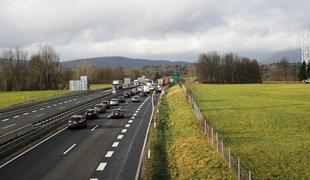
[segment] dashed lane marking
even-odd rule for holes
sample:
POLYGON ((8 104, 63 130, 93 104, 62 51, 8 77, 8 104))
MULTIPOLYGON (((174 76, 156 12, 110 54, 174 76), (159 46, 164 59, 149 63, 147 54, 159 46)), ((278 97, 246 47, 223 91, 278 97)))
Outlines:
POLYGON ((12 118, 17 118, 21 116, 19 115, 15 116, 12 118))
POLYGON ((121 131, 122 133, 126 133, 127 131, 127 129, 122 129, 121 131))
POLYGON ((133 116, 137 116, 137 114, 133 114, 133 116))
POLYGON ((112 145, 112 147, 118 147, 119 143, 120 142, 114 142, 112 145))
POLYGON ((41 111, 45 109, 46 108, 42 108, 40 109, 41 111))
POLYGON ((45 115, 45 113, 41 113, 43 114, 40 114, 34 117, 40 117, 44 115, 45 115))
POLYGON ((30 113, 25 113, 22 115, 28 115, 30 113))
POLYGON ((76 144, 74 144, 64 152, 63 155, 67 154, 68 152, 76 146, 76 144))
POLYGON ((38 111, 36 110, 31 111, 34 113, 38 111))
POLYGON ((2 129, 6 129, 10 127, 17 125, 15 123, 10 125, 9 125, 2 128, 2 129))
POLYGON ((124 136, 125 135, 118 135, 117 139, 122 139, 124 136))
POLYGON ((112 157, 113 153, 115 152, 113 151, 108 151, 105 156, 106 157, 112 157))
POLYGON ((10 119, 8 118, 4 119, 3 118, 2 122, 8 121, 10 119))
POLYGON ((93 131, 100 125, 96 125, 95 127, 90 130, 93 131))
POLYGON ((125 127, 128 127, 126 128, 130 127, 130 124, 126 124, 125 127))
MULTIPOLYGON (((103 171, 105 168, 107 164, 108 163, 100 163, 96 170, 97 171, 103 171)), ((93 180, 97 178, 95 178, 90 179, 93 180)))
POLYGON ((129 120, 128 123, 132 123, 133 121, 134 120, 129 120))

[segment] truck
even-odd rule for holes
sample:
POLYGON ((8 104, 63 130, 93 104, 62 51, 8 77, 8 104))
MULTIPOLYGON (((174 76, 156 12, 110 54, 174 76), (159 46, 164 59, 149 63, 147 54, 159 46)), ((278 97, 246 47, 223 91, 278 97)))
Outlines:
POLYGON ((147 93, 150 93, 150 87, 148 85, 144 85, 144 90, 143 91, 147 93))
POLYGON ((123 84, 122 80, 113 80, 112 85, 116 90, 121 90, 123 88, 123 84))

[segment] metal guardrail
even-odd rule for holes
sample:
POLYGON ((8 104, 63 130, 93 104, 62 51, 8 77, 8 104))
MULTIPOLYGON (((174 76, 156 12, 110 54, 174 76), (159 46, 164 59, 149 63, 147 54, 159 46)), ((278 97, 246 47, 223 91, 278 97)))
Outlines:
MULTIPOLYGON (((121 95, 122 91, 121 91, 114 94, 107 94, 106 96, 100 97, 97 98, 90 102, 85 103, 73 108, 51 116, 43 119, 43 120, 35 122, 35 123, 28 125, 33 127, 27 131, 22 128, 15 132, 14 133, 16 136, 3 144, 0 147, 0 159, 3 159, 11 154, 28 145, 32 142, 39 139, 45 135, 60 127, 63 127, 67 122, 68 118, 74 114, 80 113, 84 111, 84 110, 93 106, 97 103, 99 99, 103 98, 107 98, 111 95, 111 98, 121 95)), ((126 89, 123 90, 125 90, 132 89, 130 88, 126 89)))

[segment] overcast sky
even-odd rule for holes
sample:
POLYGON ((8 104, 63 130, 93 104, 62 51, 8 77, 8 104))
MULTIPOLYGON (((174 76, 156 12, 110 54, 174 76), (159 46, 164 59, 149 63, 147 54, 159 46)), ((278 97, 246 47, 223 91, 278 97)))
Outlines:
POLYGON ((20 47, 32 51, 37 50, 40 44, 50 43, 60 55, 61 60, 89 57, 118 55, 139 58, 181 60, 194 61, 200 53, 215 50, 221 52, 233 52, 254 57, 266 53, 287 49, 294 48, 298 35, 310 26, 309 0, 0 0, 0 49, 11 47, 20 47))

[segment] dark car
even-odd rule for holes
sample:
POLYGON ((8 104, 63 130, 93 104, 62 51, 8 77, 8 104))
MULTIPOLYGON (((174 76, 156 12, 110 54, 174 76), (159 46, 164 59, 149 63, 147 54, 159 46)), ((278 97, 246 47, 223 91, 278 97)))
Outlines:
POLYGON ((102 104, 96 104, 94 108, 98 113, 104 113, 106 111, 106 107, 102 104))
POLYGON ((124 116, 124 111, 121 109, 117 109, 113 110, 113 111, 111 115, 111 118, 123 118, 124 116))
POLYGON ((140 102, 140 100, 139 96, 133 96, 132 101, 133 102, 140 102))
POLYGON ((84 116, 82 115, 73 115, 68 122, 68 127, 69 129, 76 128, 86 128, 87 126, 87 122, 84 116))
POLYGON ((130 98, 131 96, 129 92, 125 92, 124 94, 124 98, 130 98))
POLYGON ((104 100, 103 102, 102 100, 103 107, 104 105, 106 109, 109 109, 110 107, 110 102, 106 100, 104 100))
POLYGON ((125 102, 125 100, 124 96, 119 96, 118 99, 119 102, 121 103, 125 102))
POLYGON ((133 96, 134 94, 134 92, 133 91, 129 91, 130 96, 133 96))
POLYGON ((140 93, 141 98, 142 97, 146 97, 147 95, 147 93, 143 91, 140 93))
POLYGON ((86 119, 94 119, 98 118, 98 114, 96 110, 94 109, 88 109, 86 110, 84 115, 86 119))

